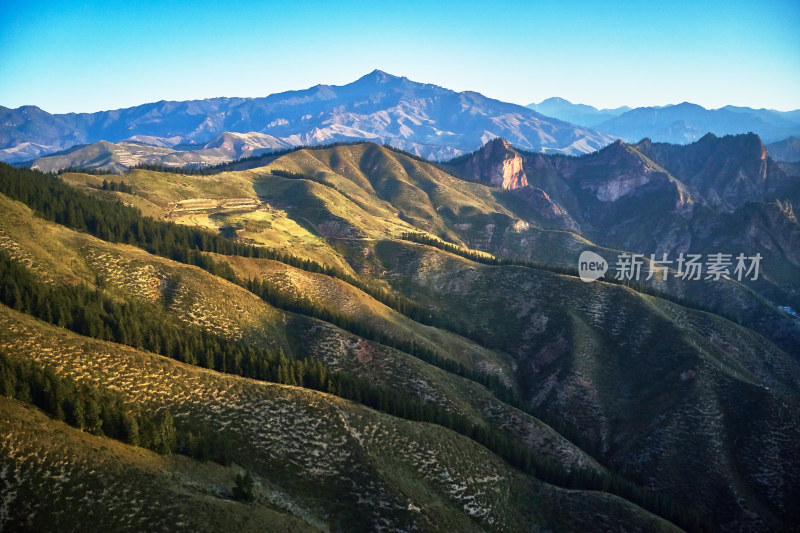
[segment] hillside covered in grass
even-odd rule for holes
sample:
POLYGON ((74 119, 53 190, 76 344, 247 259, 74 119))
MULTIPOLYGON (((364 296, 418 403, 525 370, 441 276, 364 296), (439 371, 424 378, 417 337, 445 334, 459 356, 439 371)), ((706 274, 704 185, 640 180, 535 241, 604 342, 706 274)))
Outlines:
MULTIPOLYGON (((765 299, 763 289, 728 280, 719 284, 672 281, 628 286, 609 282, 583 283, 571 271, 582 248, 609 253, 572 230, 550 226, 538 200, 458 175, 455 171, 369 143, 292 151, 260 167, 197 176, 138 169, 115 177, 70 173, 57 178, 28 170, 0 167, 0 306, 4 433, 13 436, 3 444, 2 523, 12 528, 39 530, 53 524, 96 524, 98 529, 185 528, 213 530, 230 523, 242 529, 433 530, 630 530, 771 530, 789 527, 800 490, 798 395, 800 368, 795 342, 800 326, 765 299)), ((778 277, 771 286, 791 291, 778 277)))

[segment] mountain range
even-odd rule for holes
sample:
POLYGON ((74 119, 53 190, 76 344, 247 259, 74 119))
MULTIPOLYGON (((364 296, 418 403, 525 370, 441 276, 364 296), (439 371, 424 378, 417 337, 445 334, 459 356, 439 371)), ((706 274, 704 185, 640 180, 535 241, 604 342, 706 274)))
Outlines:
POLYGON ((0 138, 8 164, 0 162, 0 435, 0 530, 382 531, 794 531, 800 493, 800 163, 794 162, 796 112, 693 106, 601 110, 552 97, 531 109, 375 71, 348 85, 314 87, 270 96, 159 103, 100 113, 51 115, 37 108, 1 109, 0 138), (608 270, 591 284, 581 275, 586 252, 608 270), (695 278, 684 275, 684 258, 699 256, 704 267, 695 278), (759 267, 738 278, 733 268, 740 255, 759 267))
MULTIPOLYGON (((118 172, 135 165, 188 166, 208 166, 287 147, 367 140, 390 145, 429 159, 443 160, 475 150, 488 140, 503 137, 520 150, 574 155, 592 152, 619 138, 632 143, 648 137, 655 142, 683 144, 698 140, 707 133, 719 135, 755 132, 767 143, 777 143, 793 135, 800 135, 800 110, 787 112, 731 106, 710 110, 688 103, 659 107, 600 109, 555 97, 524 107, 491 99, 470 91, 459 93, 430 84, 419 83, 376 70, 349 84, 341 86, 324 85, 257 98, 218 98, 180 102, 158 102, 125 109, 92 113, 50 114, 32 105, 13 109, 0 107, 0 160, 51 171, 79 167, 103 169, 118 172)), ((773 157, 787 162, 797 159, 796 152, 775 144, 773 157)))
POLYGON ((704 136, 690 145, 621 141, 580 157, 522 151, 505 139, 493 139, 475 151, 438 164, 376 143, 311 147, 237 161, 200 175, 137 169, 114 176, 69 171, 59 177, 0 163, 0 426, 9 438, 0 443, 4 501, 11 502, 0 523, 8 529, 41 530, 56 522, 130 530, 143 527, 262 530, 265 523, 292 530, 508 530, 791 531, 800 490, 800 319, 800 224, 800 176, 771 160, 758 136, 704 136), (681 280, 674 271, 635 283, 617 282, 615 260, 624 251, 644 254, 762 254, 761 279, 681 280), (588 249, 609 260, 611 272, 589 285, 576 276, 577 256, 588 249))
POLYGON ((559 97, 551 97, 537 104, 535 102, 526 106, 544 115, 556 118, 575 124, 579 124, 588 127, 592 127, 605 121, 611 119, 631 110, 631 108, 627 106, 611 109, 599 109, 589 105, 583 104, 574 104, 567 100, 559 97))
POLYGON ((290 143, 265 134, 255 133, 238 133, 224 132, 202 145, 183 145, 179 143, 172 143, 160 138, 137 136, 128 141, 113 143, 105 141, 99 141, 86 145, 79 145, 51 155, 36 158, 30 163, 31 167, 47 172, 54 172, 69 168, 95 169, 119 173, 138 165, 151 165, 175 168, 179 167, 196 168, 215 165, 292 147, 290 143))
MULTIPOLYGON (((709 134, 697 142, 687 145, 671 145, 645 140, 630 146, 618 141, 596 153, 573 159, 521 152, 506 143, 494 140, 488 148, 494 152, 495 167, 481 163, 482 152, 456 160, 447 168, 463 178, 512 188, 508 193, 525 200, 526 209, 538 216, 537 225, 571 232, 613 249, 634 250, 647 256, 676 258, 682 253, 750 253, 758 249, 771 266, 768 273, 750 287, 779 306, 800 307, 798 284, 800 277, 800 231, 795 214, 800 204, 800 184, 795 167, 788 168, 771 160, 764 146, 755 134, 719 137, 709 134)), ((467 245, 502 255, 524 256, 541 261, 553 261, 554 249, 563 249, 551 241, 543 242, 528 235, 499 229, 505 237, 479 233, 466 238, 467 245)), ((763 310, 751 320, 788 324, 779 314, 763 310)), ((718 285, 703 296, 708 302, 722 298, 725 291, 718 285)), ((786 348, 800 340, 794 333, 782 341, 772 338, 786 348)), ((698 298, 700 288, 696 285, 691 291, 698 298)), ((688 295, 683 289, 675 289, 677 294, 688 295)), ((574 243, 570 249, 577 250, 580 245, 574 243)))
POLYGON ((318 85, 305 90, 284 92, 261 98, 218 98, 181 102, 157 102, 131 108, 93 113, 50 114, 34 106, 26 106, 16 109, 0 108, 0 159, 11 162, 31 159, 50 152, 99 141, 147 140, 158 145, 181 143, 199 148, 223 132, 265 134, 276 138, 276 143, 292 145, 313 145, 342 141, 369 140, 394 146, 431 159, 443 159, 476 149, 493 137, 503 137, 522 149, 573 154, 590 152, 613 141, 611 136, 544 116, 525 107, 488 98, 474 92, 456 92, 430 84, 419 83, 376 70, 344 86, 318 85))
POLYGON ((800 137, 795 136, 767 145, 770 156, 776 160, 791 163, 796 163, 800 162, 800 137))
POLYGON ((732 106, 710 109, 686 102, 680 104, 655 107, 600 109, 582 104, 575 104, 560 98, 550 98, 538 104, 530 104, 528 107, 548 116, 603 131, 629 142, 637 142, 645 138, 658 142, 684 144, 696 141, 708 133, 720 135, 747 133, 755 133, 768 143, 781 141, 791 136, 800 134, 800 110, 784 112, 774 110, 732 106))

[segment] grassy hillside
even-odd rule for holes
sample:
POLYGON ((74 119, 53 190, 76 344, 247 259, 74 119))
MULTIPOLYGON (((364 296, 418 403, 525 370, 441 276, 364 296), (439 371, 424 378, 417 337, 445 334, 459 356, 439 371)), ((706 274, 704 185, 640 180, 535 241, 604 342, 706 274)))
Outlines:
POLYGON ((206 175, 189 175, 141 170, 133 170, 114 180, 123 181, 132 188, 132 193, 111 192, 99 190, 107 176, 67 173, 62 176, 65 181, 91 193, 111 198, 119 198, 125 203, 141 209, 144 214, 191 226, 197 226, 259 244, 267 244, 274 249, 347 270, 349 266, 308 223, 288 217, 280 202, 273 204, 262 201, 254 188, 254 181, 260 180, 260 174, 248 171, 206 175))
MULTIPOLYGON (((566 466, 597 467, 596 462, 538 420, 499 401, 483 387, 469 380, 429 365, 417 358, 379 343, 367 341, 326 323, 278 310, 243 289, 199 269, 154 256, 134 247, 111 244, 34 218, 28 209, 15 202, 0 198, 5 209, 0 220, 0 231, 13 257, 27 261, 33 272, 62 272, 61 278, 46 277, 51 284, 85 283, 123 301, 134 301, 177 326, 196 327, 215 335, 299 358, 314 357, 331 368, 366 378, 372 383, 391 387, 467 417, 475 423, 500 426, 535 452, 566 466), (34 245, 33 233, 50 236, 34 245), (57 257, 70 259, 56 269, 57 257)), ((234 257, 228 259, 242 277, 254 276, 280 280, 288 294, 304 294, 321 305, 340 310, 353 320, 370 324, 394 337, 426 346, 482 372, 501 373, 510 384, 515 385, 507 357, 446 331, 421 325, 379 303, 360 291, 338 280, 306 272, 275 261, 234 257)))
MULTIPOLYGON (((104 195, 115 195, 152 213, 148 208, 154 202, 161 206, 156 212, 181 223, 209 228, 226 236, 263 245, 353 273, 351 267, 374 278, 382 276, 372 260, 377 242, 410 230, 429 232, 455 243, 491 252, 500 257, 513 257, 574 267, 580 252, 590 248, 614 263, 619 250, 596 246, 577 233, 548 228, 547 222, 539 219, 535 208, 516 191, 504 191, 455 178, 437 167, 371 143, 292 151, 261 168, 201 176, 134 171, 121 177, 134 186, 134 194, 98 192, 104 195), (259 201, 247 206, 247 198, 259 201)), ((654 288, 733 317, 795 354, 800 337, 800 327, 752 289, 772 295, 775 281, 792 278, 777 262, 771 259, 765 280, 750 287, 731 281, 708 283, 688 282, 675 279, 674 275, 665 283, 654 280, 647 283, 654 288)), ((585 179, 596 183, 615 150, 587 159, 588 170, 580 172, 585 179)), ((631 147, 623 147, 618 150, 626 166, 660 168, 631 147)), ((87 183, 97 186, 105 177, 68 173, 64 178, 74 184, 87 183)), ((535 165, 537 173, 557 172, 547 165, 535 165)), ((631 209, 638 210, 641 202, 634 198, 627 200, 631 209)), ((564 206, 574 194, 565 189, 564 206)), ((558 189, 555 182, 547 182, 547 190, 558 189)), ((787 296, 781 305, 792 305, 793 299, 787 296)), ((774 248, 786 247, 786 243, 775 243, 774 248)))
MULTIPOLYGON (((179 427, 206 426, 231 438, 233 462, 253 473, 256 480, 256 501, 263 517, 271 508, 287 526, 301 519, 311 526, 356 528, 475 529, 479 526, 497 529, 588 525, 593 518, 589 509, 605 508, 609 522, 623 519, 646 529, 666 530, 668 525, 617 499, 600 494, 562 491, 520 475, 474 442, 440 428, 398 420, 321 393, 226 376, 113 344, 89 340, 41 323, 4 307, 0 309, 2 348, 9 358, 33 360, 38 365, 102 389, 111 388, 124 397, 126 402, 156 411, 169 410, 179 427)), ((115 473, 106 463, 127 472, 136 483, 129 491, 143 490, 149 486, 139 481, 154 463, 165 470, 167 483, 151 496, 164 496, 164 506, 176 500, 175 492, 209 493, 208 499, 225 499, 225 491, 213 485, 230 480, 237 465, 226 470, 211 466, 187 467, 183 458, 163 459, 148 452, 82 434, 5 399, 2 424, 15 428, 32 419, 45 431, 63 434, 60 445, 52 446, 29 426, 4 446, 3 462, 20 474, 11 476, 5 499, 22 491, 42 491, 42 486, 57 487, 66 495, 97 476, 86 479, 87 468, 100 468, 103 476, 115 473), (47 454, 34 471, 25 461, 30 454, 47 454), (77 455, 86 467, 61 469, 77 455), (86 452, 104 445, 108 451, 99 455, 86 452)), ((169 507, 154 512, 154 520, 162 512, 167 526, 190 520, 169 507)), ((25 521, 35 502, 19 501, 9 519, 25 521)), ((111 506, 111 512, 99 512, 99 519, 110 524, 127 525, 111 506)), ((58 505, 47 505, 42 513, 43 524, 59 516, 58 505)), ((75 522, 86 523, 91 508, 76 506, 75 522)), ((243 521, 245 512, 233 506, 225 510, 235 519, 243 521)), ((214 518, 215 505, 203 510, 214 518)))
MULTIPOLYGON (((55 523, 64 529, 132 531, 146 529, 155 531, 187 528, 197 531, 216 531, 230 526, 243 531, 261 531, 266 523, 277 531, 314 531, 318 528, 290 512, 287 507, 259 501, 255 506, 235 501, 232 496, 237 467, 226 467, 213 463, 196 461, 180 455, 165 456, 110 439, 93 436, 46 417, 41 411, 15 400, 0 397, 0 430, 6 437, 0 447, 0 456, 5 482, 0 493, 3 503, 0 523, 5 530, 28 531, 49 530, 55 523)), ((270 488, 265 479, 259 483, 268 492, 270 488)))
MULTIPOLYGON (((462 244, 551 263, 573 265, 577 252, 588 247, 607 254, 575 233, 536 226, 540 220, 506 192, 456 178, 440 168, 372 144, 294 151, 274 159, 268 166, 204 176, 138 170, 116 177, 132 188, 128 192, 102 190, 103 176, 70 173, 49 206, 34 201, 23 185, 1 183, 7 192, 36 206, 48 222, 22 204, 0 194, 0 245, 22 283, 40 298, 74 293, 107 313, 157 330, 140 342, 112 320, 95 328, 64 319, 58 306, 13 295, 13 282, 0 295, 28 316, 2 306, 2 347, 7 355, 122 395, 125 404, 155 413, 171 413, 178 430, 222 435, 232 443, 231 464, 209 467, 219 501, 228 501, 236 474, 248 470, 256 480, 256 506, 280 524, 336 529, 511 530, 659 529, 668 526, 630 502, 698 527, 698 517, 723 529, 771 530, 787 527, 798 495, 800 362, 789 352, 798 326, 744 286, 653 282, 672 300, 654 297, 621 285, 602 282, 587 284, 553 269, 479 263, 461 255, 402 239, 404 232, 422 232, 462 244), (699 298, 742 324, 677 303, 681 297, 699 298), (71 328, 73 332, 44 324, 28 314, 71 328), (123 205, 133 205, 155 219, 144 219, 123 205), (75 190, 104 202, 83 202, 75 190)), ((79 433, 60 454, 80 453, 95 438, 79 433)), ((168 472, 193 468, 186 458, 162 459, 168 472)), ((9 402, 9 425, 29 416, 9 402)), ((25 450, 48 448, 26 433, 25 450)), ((211 505, 208 521, 224 518, 211 505)), ((14 180, 4 168, 0 180, 14 180)))

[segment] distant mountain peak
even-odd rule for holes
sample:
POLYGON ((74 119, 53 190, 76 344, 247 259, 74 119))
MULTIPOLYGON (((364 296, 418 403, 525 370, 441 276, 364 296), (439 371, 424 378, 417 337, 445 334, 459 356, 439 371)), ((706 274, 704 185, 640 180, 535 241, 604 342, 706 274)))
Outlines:
POLYGON ((588 127, 593 127, 594 124, 613 118, 627 111, 627 107, 612 109, 599 109, 593 106, 582 104, 576 104, 560 97, 550 97, 537 104, 529 104, 527 107, 546 116, 556 118, 563 121, 588 127))
POLYGON ((792 162, 800 162, 800 137, 792 136, 782 141, 771 144, 767 146, 770 157, 777 161, 792 162))
POLYGON ((559 97, 551 97, 542 101, 539 105, 546 104, 560 104, 575 105, 570 101, 566 99, 559 97))
POLYGON ((678 104, 671 106, 666 106, 680 109, 704 111, 707 111, 707 109, 697 104, 692 103, 687 101, 685 101, 678 104))
POLYGON ((739 108, 735 111, 730 108, 708 109, 690 102, 683 102, 678 104, 656 107, 642 107, 634 109, 608 120, 592 125, 597 129, 617 136, 628 142, 635 142, 647 136, 654 142, 678 144, 686 144, 699 140, 708 132, 720 136, 753 132, 768 142, 783 139, 800 131, 800 111, 796 112, 761 111, 748 108, 739 108))
POLYGON ((404 78, 393 75, 379 69, 376 69, 356 80, 356 83, 361 82, 371 82, 381 84, 390 82, 403 80, 404 78))
POLYGON ((599 150, 592 155, 602 155, 600 154, 610 155, 628 153, 628 146, 625 142, 620 139, 616 139, 615 141, 599 150))

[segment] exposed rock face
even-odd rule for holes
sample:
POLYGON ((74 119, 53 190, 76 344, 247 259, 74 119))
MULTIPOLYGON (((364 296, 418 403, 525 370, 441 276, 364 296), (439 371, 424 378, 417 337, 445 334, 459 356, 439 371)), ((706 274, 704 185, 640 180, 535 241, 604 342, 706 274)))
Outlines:
POLYGON ((707 204, 719 211, 731 212, 751 201, 770 201, 777 196, 797 200, 793 181, 768 155, 767 150, 757 135, 753 134, 719 137, 709 134, 691 145, 683 146, 655 143, 646 138, 634 146, 637 150, 662 167, 705 200, 707 204))
POLYGON ((607 202, 615 201, 621 197, 627 195, 633 190, 651 181, 647 173, 641 174, 627 175, 619 176, 599 185, 596 190, 597 197, 600 201, 607 202))
POLYGON ((522 159, 516 152, 511 158, 508 158, 503 161, 502 176, 502 189, 516 189, 527 185, 527 179, 523 168, 522 159))
POLYGON ((578 165, 575 175, 579 180, 582 188, 592 191, 601 202, 614 202, 622 197, 630 194, 635 190, 660 178, 664 181, 668 181, 666 173, 630 149, 622 141, 618 140, 611 145, 587 160, 585 165, 578 165))
POLYGON ((535 187, 527 186, 518 189, 515 191, 517 195, 525 200, 528 205, 532 208, 541 219, 551 221, 556 228, 577 232, 581 231, 578 225, 565 209, 553 201, 547 193, 541 189, 535 187))
MULTIPOLYGON (((800 207, 800 180, 792 166, 776 164, 769 156, 759 137, 753 134, 719 137, 709 134, 693 144, 683 146, 658 143, 645 139, 633 146, 617 141, 597 152, 576 158, 518 151, 502 139, 494 139, 478 152, 446 165, 456 176, 513 191, 511 196, 496 193, 497 197, 513 199, 509 205, 522 222, 531 226, 572 231, 590 240, 645 254, 711 253, 720 252, 731 253, 760 251, 774 278, 766 281, 795 285, 800 268, 800 227, 794 214, 800 207)), ((505 253, 502 238, 472 244, 501 255, 505 253)), ((516 239, 522 233, 516 230, 507 234, 507 239, 516 239)), ((797 298, 783 293, 778 300, 797 298)), ((527 235, 518 242, 527 243, 527 235)))
POLYGON ((528 185, 527 177, 523 165, 523 159, 505 139, 497 138, 489 142, 478 152, 471 157, 465 165, 467 174, 475 180, 489 185, 498 186, 508 190, 517 189, 528 185))

